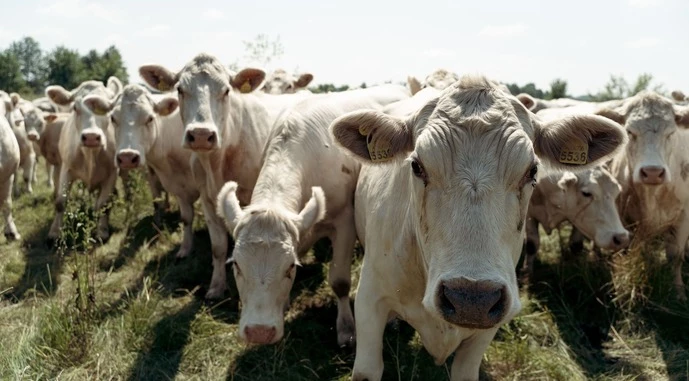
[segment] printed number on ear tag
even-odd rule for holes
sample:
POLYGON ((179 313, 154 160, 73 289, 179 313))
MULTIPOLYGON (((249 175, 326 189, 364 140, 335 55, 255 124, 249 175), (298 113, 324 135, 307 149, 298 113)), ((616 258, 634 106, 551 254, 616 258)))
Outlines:
POLYGON ((574 142, 571 142, 564 146, 560 154, 559 161, 564 164, 583 165, 587 163, 588 153, 588 144, 578 141, 574 142))
POLYGON ((368 133, 360 128, 359 131, 361 135, 366 136, 367 147, 369 152, 370 157, 372 162, 382 162, 387 161, 392 159, 391 149, 389 143, 384 141, 379 140, 375 142, 373 140, 373 136, 372 132, 368 133))

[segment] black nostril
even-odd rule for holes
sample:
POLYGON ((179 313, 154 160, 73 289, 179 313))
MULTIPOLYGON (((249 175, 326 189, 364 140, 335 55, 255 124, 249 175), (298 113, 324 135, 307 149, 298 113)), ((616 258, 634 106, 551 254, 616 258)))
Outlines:
POLYGON ((133 165, 134 164, 138 164, 139 160, 139 156, 134 156, 132 160, 133 165))
POLYGON ((186 138, 187 142, 192 143, 195 141, 194 137, 191 133, 187 133, 186 138))
POLYGON ((216 136, 217 135, 213 134, 208 137, 208 142, 211 143, 215 143, 216 137, 216 136))
POLYGON ((488 312, 488 314, 491 319, 500 320, 504 316, 506 303, 506 293, 504 287, 500 291, 500 297, 497 303, 492 306, 488 312))
POLYGON ((101 140, 101 136, 99 135, 96 136, 96 141, 100 142, 101 140))
POLYGON ((662 178, 663 176, 664 178, 665 171, 666 170, 662 169, 659 174, 658 177, 662 178))
POLYGON ((117 157, 116 159, 118 164, 122 164, 122 161, 120 157, 117 157))
POLYGON ((447 315, 455 315, 456 311, 455 307, 446 294, 447 290, 446 286, 441 284, 439 292, 440 300, 440 307, 443 313, 447 315))
POLYGON ((613 239, 613 243, 616 245, 620 245, 621 243, 621 242, 618 236, 614 236, 613 239))
POLYGON ((86 142, 87 139, 86 136, 82 135, 81 137, 81 141, 83 142, 86 142))

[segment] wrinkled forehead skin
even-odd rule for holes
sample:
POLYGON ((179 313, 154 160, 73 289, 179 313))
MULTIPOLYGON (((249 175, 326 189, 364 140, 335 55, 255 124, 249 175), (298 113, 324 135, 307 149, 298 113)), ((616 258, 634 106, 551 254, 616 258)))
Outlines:
POLYGON ((604 193, 610 193, 616 191, 620 186, 614 176, 606 169, 602 166, 597 166, 586 170, 573 172, 577 178, 581 188, 582 187, 591 185, 595 185, 601 188, 604 193))
POLYGON ((625 116, 627 128, 635 130, 636 133, 643 134, 651 133, 656 134, 671 129, 677 128, 675 122, 675 115, 673 105, 671 101, 660 95, 653 92, 647 92, 645 91, 626 101, 622 108, 625 116))
POLYGON ((132 84, 126 86, 123 90, 120 102, 120 112, 132 111, 143 108, 149 110, 153 110, 154 101, 149 91, 140 85, 132 84))
POLYGON ((102 96, 107 98, 111 98, 115 96, 112 91, 105 86, 102 82, 98 81, 89 80, 82 83, 77 88, 72 91, 74 101, 75 100, 79 100, 83 98, 88 95, 92 95, 93 94, 102 96))
POLYGON ((229 87, 230 73, 218 59, 210 55, 202 53, 193 58, 192 61, 185 65, 178 75, 179 79, 178 85, 181 87, 187 87, 199 85, 200 79, 204 79, 207 83, 213 83, 219 86, 224 85, 229 87))

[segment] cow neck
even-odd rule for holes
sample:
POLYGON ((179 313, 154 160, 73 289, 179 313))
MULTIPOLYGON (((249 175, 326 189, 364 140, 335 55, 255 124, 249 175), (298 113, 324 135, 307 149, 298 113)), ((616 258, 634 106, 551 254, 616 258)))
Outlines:
POLYGON ((169 116, 157 116, 157 127, 158 131, 155 139, 145 154, 147 158, 150 162, 161 163, 167 163, 169 154, 176 151, 186 150, 180 147, 184 133, 184 127, 181 120, 180 114, 177 112, 169 116))
POLYGON ((311 195, 310 189, 305 189, 305 184, 303 172, 304 168, 299 162, 298 158, 291 157, 296 152, 272 145, 268 149, 271 153, 266 155, 265 161, 261 170, 252 194, 251 203, 254 205, 274 205, 298 214, 311 195))

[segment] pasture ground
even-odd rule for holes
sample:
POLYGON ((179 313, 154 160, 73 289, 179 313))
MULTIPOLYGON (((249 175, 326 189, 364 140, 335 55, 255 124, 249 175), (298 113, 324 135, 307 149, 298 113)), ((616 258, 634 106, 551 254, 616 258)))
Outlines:
MULTIPOLYGON (((51 192, 45 184, 45 172, 41 161, 35 193, 14 198, 14 216, 23 240, 9 243, 0 237, 0 379, 35 380, 53 379, 68 380, 348 380, 355 356, 337 348, 334 327, 337 306, 327 283, 328 242, 319 243, 299 270, 286 325, 286 338, 277 345, 248 348, 237 337, 238 300, 230 270, 228 299, 218 303, 205 303, 202 298, 211 273, 211 259, 207 232, 199 211, 195 223, 195 252, 186 260, 176 261, 174 257, 182 236, 175 203, 160 228, 153 226, 151 197, 140 178, 130 202, 116 201, 111 218, 112 237, 86 254, 68 251, 63 255, 43 244, 53 216, 51 192)), ((669 272, 658 243, 642 248, 637 245, 627 254, 604 254, 602 260, 592 253, 575 255, 565 261, 560 254, 561 240, 566 241, 567 231, 543 237, 534 278, 522 286, 523 313, 501 329, 484 358, 481 374, 483 380, 689 380, 689 307, 674 300, 669 272)), ((403 322, 390 324, 385 335, 385 380, 448 380, 449 365, 436 367, 411 328, 403 322)), ((69 234, 91 225, 75 206, 87 205, 88 196, 74 196, 65 233, 69 234)), ((362 260, 359 254, 353 267, 357 275, 362 260)))

